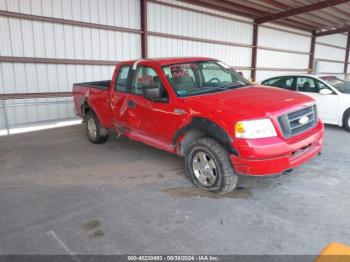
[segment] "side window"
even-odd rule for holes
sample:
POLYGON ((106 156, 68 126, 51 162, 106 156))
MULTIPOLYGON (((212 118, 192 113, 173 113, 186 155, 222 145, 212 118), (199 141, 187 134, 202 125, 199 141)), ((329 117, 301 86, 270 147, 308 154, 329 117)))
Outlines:
POLYGON ((319 93, 319 89, 316 83, 315 79, 308 77, 298 77, 297 80, 297 90, 300 92, 319 93))
POLYGON ((275 86, 273 87, 278 87, 289 90, 293 90, 294 81, 294 77, 292 76, 285 76, 283 77, 278 77, 267 80, 263 82, 264 85, 275 86))
POLYGON ((116 82, 115 87, 116 90, 120 92, 127 92, 127 83, 130 67, 129 65, 123 65, 119 70, 119 71, 116 82))
POLYGON ((318 91, 322 90, 323 89, 328 89, 334 93, 332 90, 327 87, 327 85, 318 80, 316 80, 316 83, 318 87, 318 91))
POLYGON ((143 93, 143 87, 146 86, 152 86, 157 87, 160 89, 159 91, 161 95, 161 98, 168 98, 168 94, 166 90, 162 84, 160 79, 158 75, 153 68, 146 66, 138 66, 136 70, 136 74, 134 74, 132 82, 132 86, 131 91, 132 93, 142 95, 143 93))
POLYGON ((143 94, 143 87, 152 85, 159 78, 154 70, 150 67, 142 66, 138 66, 136 70, 136 74, 134 74, 132 83, 131 92, 135 94, 143 94))
POLYGON ((195 80, 195 77, 193 69, 194 68, 198 66, 195 64, 177 64, 175 65, 168 66, 163 68, 163 70, 168 80, 175 90, 176 93, 180 95, 185 94, 186 94, 187 90, 191 90, 197 87, 195 80))

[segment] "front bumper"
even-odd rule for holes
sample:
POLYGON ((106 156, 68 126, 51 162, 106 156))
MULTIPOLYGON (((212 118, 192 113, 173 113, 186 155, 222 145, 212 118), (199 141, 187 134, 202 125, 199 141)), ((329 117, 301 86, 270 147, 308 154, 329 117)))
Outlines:
POLYGON ((236 172, 240 174, 256 176, 263 176, 280 174, 290 169, 297 167, 311 159, 320 153, 322 148, 324 133, 324 126, 320 120, 317 125, 312 129, 295 137, 286 140, 279 137, 260 139, 250 140, 238 139, 235 141, 233 146, 238 150, 239 155, 230 155, 231 162, 236 172))

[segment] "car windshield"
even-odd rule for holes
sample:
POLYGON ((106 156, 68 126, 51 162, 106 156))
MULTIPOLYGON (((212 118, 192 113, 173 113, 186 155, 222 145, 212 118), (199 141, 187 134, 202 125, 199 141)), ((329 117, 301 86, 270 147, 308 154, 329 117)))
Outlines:
POLYGON ((246 86, 250 84, 250 82, 236 72, 229 66, 219 61, 200 61, 198 62, 182 63, 165 66, 164 65, 163 70, 170 84, 178 96, 184 97, 187 96, 221 91, 246 86))
POLYGON ((330 85, 337 89, 339 92, 343 93, 350 94, 350 81, 348 81, 342 80, 337 77, 333 76, 327 76, 323 77, 319 77, 330 85))

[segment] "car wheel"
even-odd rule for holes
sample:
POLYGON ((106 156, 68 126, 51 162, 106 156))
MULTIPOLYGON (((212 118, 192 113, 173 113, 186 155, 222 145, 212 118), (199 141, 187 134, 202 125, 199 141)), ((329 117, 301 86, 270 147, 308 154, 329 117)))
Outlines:
POLYGON ((204 137, 194 141, 189 147, 185 155, 186 170, 192 182, 201 189, 212 192, 227 193, 233 191, 236 187, 238 181, 238 177, 233 170, 229 157, 228 152, 222 147, 220 143, 213 139, 204 137))
POLYGON ((108 130, 100 125, 98 120, 94 112, 91 111, 86 114, 85 119, 85 127, 88 139, 93 143, 95 144, 99 144, 103 143, 107 141, 109 137, 108 130))
POLYGON ((343 119, 343 124, 345 129, 349 132, 350 132, 350 109, 348 109, 345 113, 343 119))

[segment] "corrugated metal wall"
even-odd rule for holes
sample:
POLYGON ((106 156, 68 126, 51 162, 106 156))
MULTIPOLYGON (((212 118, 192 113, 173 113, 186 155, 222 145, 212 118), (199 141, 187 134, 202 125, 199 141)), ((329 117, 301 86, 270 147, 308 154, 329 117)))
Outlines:
POLYGON ((315 56, 316 62, 315 66, 318 73, 325 73, 329 74, 330 73, 338 75, 343 75, 344 65, 344 61, 346 49, 347 35, 343 34, 333 34, 335 35, 322 36, 317 38, 315 50, 315 56))
POLYGON ((311 40, 311 34, 297 30, 291 29, 286 27, 269 24, 266 25, 269 27, 260 26, 258 33, 258 41, 257 64, 257 80, 259 81, 275 75, 294 73, 306 73, 308 68, 309 55, 311 40))
MULTIPOLYGON (((188 7, 214 14, 219 14, 228 18, 211 16, 206 14, 179 9, 175 7, 166 6, 156 3, 148 3, 148 27, 149 31, 158 33, 169 34, 177 36, 184 36, 224 42, 228 44, 215 44, 208 42, 193 41, 159 36, 149 36, 149 41, 148 45, 150 57, 185 56, 207 56, 219 59, 230 65, 243 68, 250 67, 251 63, 252 23, 249 19, 236 20, 237 17, 220 12, 216 12, 211 10, 188 4, 170 0, 164 0, 163 2, 179 6, 188 7)), ((243 71, 245 77, 250 77, 250 71, 243 71)))
MULTIPOLYGON (((172 0, 162 0, 161 2, 177 6, 185 7, 204 12, 218 15, 222 17, 215 17, 202 13, 188 10, 184 10, 171 6, 165 6, 158 3, 149 3, 148 8, 148 27, 149 31, 163 34, 169 34, 173 36, 182 36, 199 38, 205 40, 215 40, 227 42, 228 45, 208 43, 192 40, 187 40, 176 38, 157 36, 149 36, 149 54, 151 57, 158 56, 208 56, 220 59, 232 66, 240 68, 246 78, 250 78, 250 70, 243 70, 251 67, 253 25, 253 21, 250 19, 229 15, 226 13, 216 11, 172 0)), ((307 33, 281 26, 269 25, 259 26, 259 34, 257 60, 257 82, 273 75, 284 73, 307 72, 311 38, 311 33, 307 33)))
MULTIPOLYGON (((22 19, 4 17, 0 17, 0 56, 7 56, 70 59, 101 60, 117 61, 141 57, 140 44, 140 34, 99 29, 22 19)), ((81 0, 0 0, 0 9, 7 11, 93 23, 123 27, 135 29, 140 29, 140 5, 138 0, 95 0, 91 1, 81 0)), ((115 66, 97 65, 54 64, 15 63, 0 63, 0 93, 64 92, 71 91, 72 83, 105 79, 110 79, 115 66)), ((74 117, 71 98, 52 98, 48 99, 36 99, 14 100, 7 101, 7 109, 10 125, 13 127, 34 122, 74 117)))

